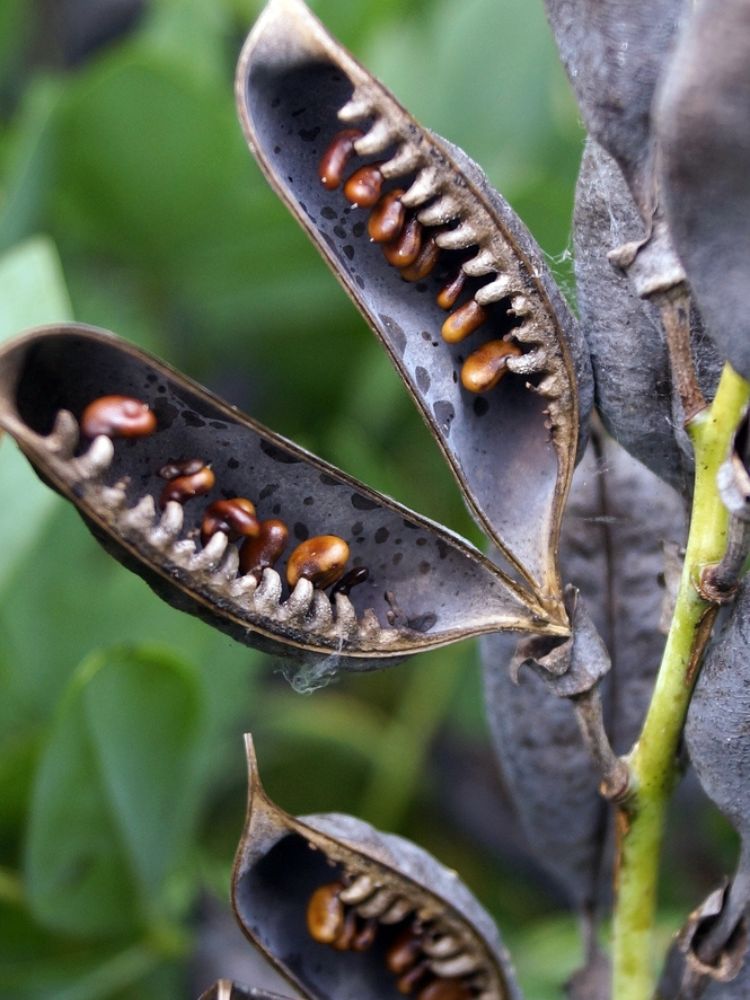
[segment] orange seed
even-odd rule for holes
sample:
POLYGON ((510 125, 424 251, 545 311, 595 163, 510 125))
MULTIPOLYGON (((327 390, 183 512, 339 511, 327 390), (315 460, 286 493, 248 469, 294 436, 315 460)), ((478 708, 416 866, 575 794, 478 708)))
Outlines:
POLYGON ((150 435, 156 430, 157 424, 156 416, 146 403, 134 398, 120 395, 108 395, 91 402, 83 411, 80 423, 82 433, 87 437, 92 438, 102 434, 111 437, 131 438, 150 435))
POLYGON ((310 580, 314 586, 323 589, 337 582, 343 575, 350 551, 347 543, 340 537, 333 535, 323 535, 312 537, 301 543, 289 556, 286 573, 288 584, 293 588, 302 577, 310 580))
POLYGON ((461 371, 461 381, 464 388, 473 393, 481 393, 489 391, 497 385, 507 372, 507 358, 520 356, 522 352, 516 344, 502 340, 492 340, 485 343, 466 358, 461 371))

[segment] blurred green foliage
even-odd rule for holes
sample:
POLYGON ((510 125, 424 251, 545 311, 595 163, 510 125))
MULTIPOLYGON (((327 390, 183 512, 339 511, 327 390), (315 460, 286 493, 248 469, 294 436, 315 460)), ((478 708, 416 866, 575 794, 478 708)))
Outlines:
MULTIPOLYGON (((460 825, 435 745, 472 746, 486 759, 480 694, 471 644, 439 652, 382 674, 349 677, 309 698, 295 694, 279 675, 284 668, 159 603, 144 584, 105 556, 64 503, 39 484, 9 441, 0 450, 0 997, 16 1000, 182 999, 208 984, 187 974, 200 896, 226 892, 245 806, 241 732, 254 731, 266 785, 278 802, 293 811, 346 810, 420 840, 461 872, 494 913, 515 951, 522 979, 537 1000, 560 995, 556 984, 578 961, 570 920, 552 915, 543 880, 503 851, 513 832, 488 828, 480 838, 460 825)), ((377 487, 477 540, 447 469, 374 339, 287 213, 267 189, 242 140, 231 95, 234 60, 259 4, 250 0, 151 0, 126 32, 73 61, 61 35, 66 4, 4 0, 0 14, 0 339, 34 324, 69 318, 103 326, 147 347, 266 423, 377 487)), ((319 0, 314 9, 425 123, 467 148, 528 222, 569 291, 568 228, 581 134, 539 5, 517 0, 369 0, 355 5, 319 0)))

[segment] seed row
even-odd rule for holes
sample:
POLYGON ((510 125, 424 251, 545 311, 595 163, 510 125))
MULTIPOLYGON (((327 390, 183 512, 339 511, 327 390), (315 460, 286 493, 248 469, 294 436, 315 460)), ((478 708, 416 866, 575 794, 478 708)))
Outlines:
POLYGON ((300 544, 287 559, 286 574, 290 592, 284 600, 282 579, 273 567, 286 547, 288 531, 284 523, 274 519, 260 521, 250 500, 241 496, 208 504, 200 523, 200 547, 193 538, 181 537, 184 526, 184 504, 212 489, 216 481, 209 464, 200 459, 183 459, 163 465, 158 471, 166 481, 157 505, 150 493, 142 497, 131 507, 127 507, 127 478, 110 486, 101 481, 115 457, 113 438, 147 436, 156 430, 155 416, 147 405, 124 396, 97 399, 84 410, 80 424, 68 410, 59 410, 51 433, 41 440, 58 476, 99 511, 118 533, 155 562, 169 561, 190 573, 225 606, 235 605, 241 617, 251 614, 336 642, 350 641, 385 649, 399 637, 400 629, 383 627, 371 607, 358 615, 348 596, 352 588, 368 579, 367 567, 346 568, 348 545, 337 536, 316 536, 300 544), (90 441, 87 450, 76 456, 80 436, 90 441))
POLYGON ((366 951, 373 945, 382 928, 403 924, 387 944, 384 954, 386 967, 396 978, 395 985, 399 992, 419 1000, 489 1000, 491 994, 487 987, 487 970, 480 955, 476 954, 458 934, 420 919, 413 904, 393 890, 378 884, 370 875, 362 874, 319 886, 309 897, 306 914, 308 932, 314 940, 339 950, 366 951))
MULTIPOLYGON (((529 389, 554 401, 564 392, 553 359, 559 352, 555 333, 540 311, 538 302, 525 291, 526 279, 520 272, 516 254, 488 208, 477 201, 468 204, 464 186, 441 164, 439 151, 431 147, 429 140, 415 138, 414 124, 401 109, 369 87, 356 87, 350 100, 338 111, 338 119, 348 127, 335 136, 320 159, 320 176, 329 191, 343 185, 345 196, 355 205, 372 209, 375 215, 375 229, 382 206, 378 203, 392 192, 382 192, 383 182, 410 177, 410 184, 397 196, 404 210, 404 223, 399 235, 381 244, 386 259, 408 281, 421 281, 435 269, 442 250, 464 250, 471 254, 458 268, 467 277, 487 280, 472 292, 474 301, 484 308, 505 299, 509 300, 508 315, 518 318, 510 339, 499 340, 489 351, 472 360, 461 383, 471 393, 491 391, 508 370, 524 377, 536 376, 529 389), (347 177, 347 167, 352 158, 384 155, 383 159, 357 168, 347 177), (499 342, 511 346, 500 349, 499 342)), ((449 335, 470 335, 481 315, 474 309, 447 319, 449 335)), ((440 305, 451 310, 453 305, 440 305)))

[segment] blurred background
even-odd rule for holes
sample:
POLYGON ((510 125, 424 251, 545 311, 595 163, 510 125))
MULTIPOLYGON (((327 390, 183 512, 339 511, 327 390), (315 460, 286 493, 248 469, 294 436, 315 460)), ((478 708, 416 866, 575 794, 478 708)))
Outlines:
MULTIPOLYGON (((267 791, 289 812, 347 811, 418 841, 459 872, 497 918, 530 998, 560 997, 559 984, 581 961, 573 923, 558 888, 529 860, 498 778, 486 738, 475 649, 470 643, 416 659, 386 672, 345 678, 309 696, 295 693, 282 663, 236 645, 197 621, 161 605, 141 581, 104 556, 68 505, 42 487, 7 439, 0 446, 0 995, 5 1000, 188 1000, 222 974, 260 985, 268 982, 228 916, 229 874, 246 807, 242 732, 253 731, 267 791)), ((448 471, 376 342, 300 230, 266 187, 240 136, 232 96, 233 64, 260 3, 242 0, 1 0, 0 16, 0 339, 37 323, 68 318, 103 326, 151 350, 262 421, 384 492, 478 541, 448 471)), ((582 132, 538 2, 504 0, 363 0, 356 4, 317 0, 313 9, 419 118, 476 158, 534 232, 565 290, 570 293, 569 224, 582 132)), ((666 904, 684 914, 716 874, 701 859, 703 839, 692 837, 670 859, 666 904)), ((710 815, 696 823, 730 860, 732 844, 710 815)))

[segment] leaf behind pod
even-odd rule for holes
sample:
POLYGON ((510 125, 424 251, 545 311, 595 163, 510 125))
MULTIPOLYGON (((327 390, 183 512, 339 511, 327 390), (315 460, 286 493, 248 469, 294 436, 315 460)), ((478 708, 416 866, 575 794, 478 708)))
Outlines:
POLYGON ((676 248, 688 275, 690 286, 712 339, 739 374, 750 379, 750 322, 747 304, 747 290, 750 285, 750 187, 747 182, 750 163, 750 9, 744 0, 701 0, 686 23, 663 80, 657 114, 661 156, 661 184, 665 209, 676 248))
POLYGON ((210 622, 243 642, 287 655, 323 659, 333 656, 337 664, 362 669, 492 628, 564 631, 533 615, 510 590, 496 568, 470 544, 356 481, 257 424, 151 356, 105 332, 73 324, 38 329, 0 349, 0 425, 13 435, 42 478, 72 502, 103 546, 142 577, 168 602, 210 622), (333 534, 348 541, 352 568, 365 567, 370 575, 347 594, 327 592, 303 577, 292 588, 275 569, 266 568, 261 579, 238 570, 238 549, 221 530, 202 546, 199 538, 205 506, 219 498, 249 497, 262 520, 283 519, 294 545, 308 538, 333 534), (115 393, 147 403, 156 417, 156 430, 147 436, 113 440, 104 435, 79 440, 79 420, 88 403, 115 393), (172 500, 158 513, 165 482, 159 471, 167 463, 196 458, 213 469, 215 483, 206 495, 182 505, 172 500))
POLYGON ((271 0, 250 34, 237 67, 237 96, 240 116, 249 144, 268 180, 298 218, 386 348, 453 471, 476 519, 523 580, 524 589, 558 621, 565 621, 556 556, 560 521, 578 446, 580 426, 585 424, 591 398, 589 364, 574 322, 531 236, 473 163, 455 147, 419 126, 385 89, 330 36, 300 0, 271 0), (358 131, 346 172, 365 167, 403 211, 390 247, 412 230, 422 249, 433 248, 434 258, 418 279, 390 262, 370 236, 384 201, 378 201, 370 216, 351 205, 338 185, 329 189, 321 183, 321 167, 339 141, 342 129, 354 125, 358 131), (464 389, 465 363, 478 364, 488 343, 512 345, 503 379, 486 392, 464 389), (449 343, 441 334, 449 310, 465 339, 449 343), (460 289, 444 309, 436 299, 447 286, 460 289))
POLYGON ((261 786, 252 741, 248 736, 249 800, 245 827, 236 858, 232 881, 233 905, 243 931, 305 996, 317 1000, 336 996, 337 1000, 397 1000, 402 995, 390 956, 406 942, 413 955, 400 974, 415 972, 417 981, 408 991, 445 980, 456 990, 455 996, 488 1000, 521 1000, 509 959, 493 921, 455 874, 417 846, 397 836, 381 833, 357 818, 336 813, 293 818, 271 802, 261 786), (311 936, 308 910, 313 894, 323 889, 336 912, 338 949, 311 936), (367 924, 373 937, 365 950, 358 951, 342 943, 344 913, 362 931, 367 924))
MULTIPOLYGON (((628 278, 610 264, 606 254, 616 247, 637 238, 642 226, 635 204, 616 162, 596 142, 587 141, 577 184, 574 224, 575 271, 582 330, 590 349, 596 387, 596 404, 608 431, 629 451, 655 473, 684 494, 690 493, 692 474, 692 449, 683 428, 683 416, 673 384, 663 331, 656 308, 636 295, 628 278)), ((692 352, 701 388, 708 399, 712 398, 723 362, 702 329, 698 315, 694 312, 691 317, 692 352)))

